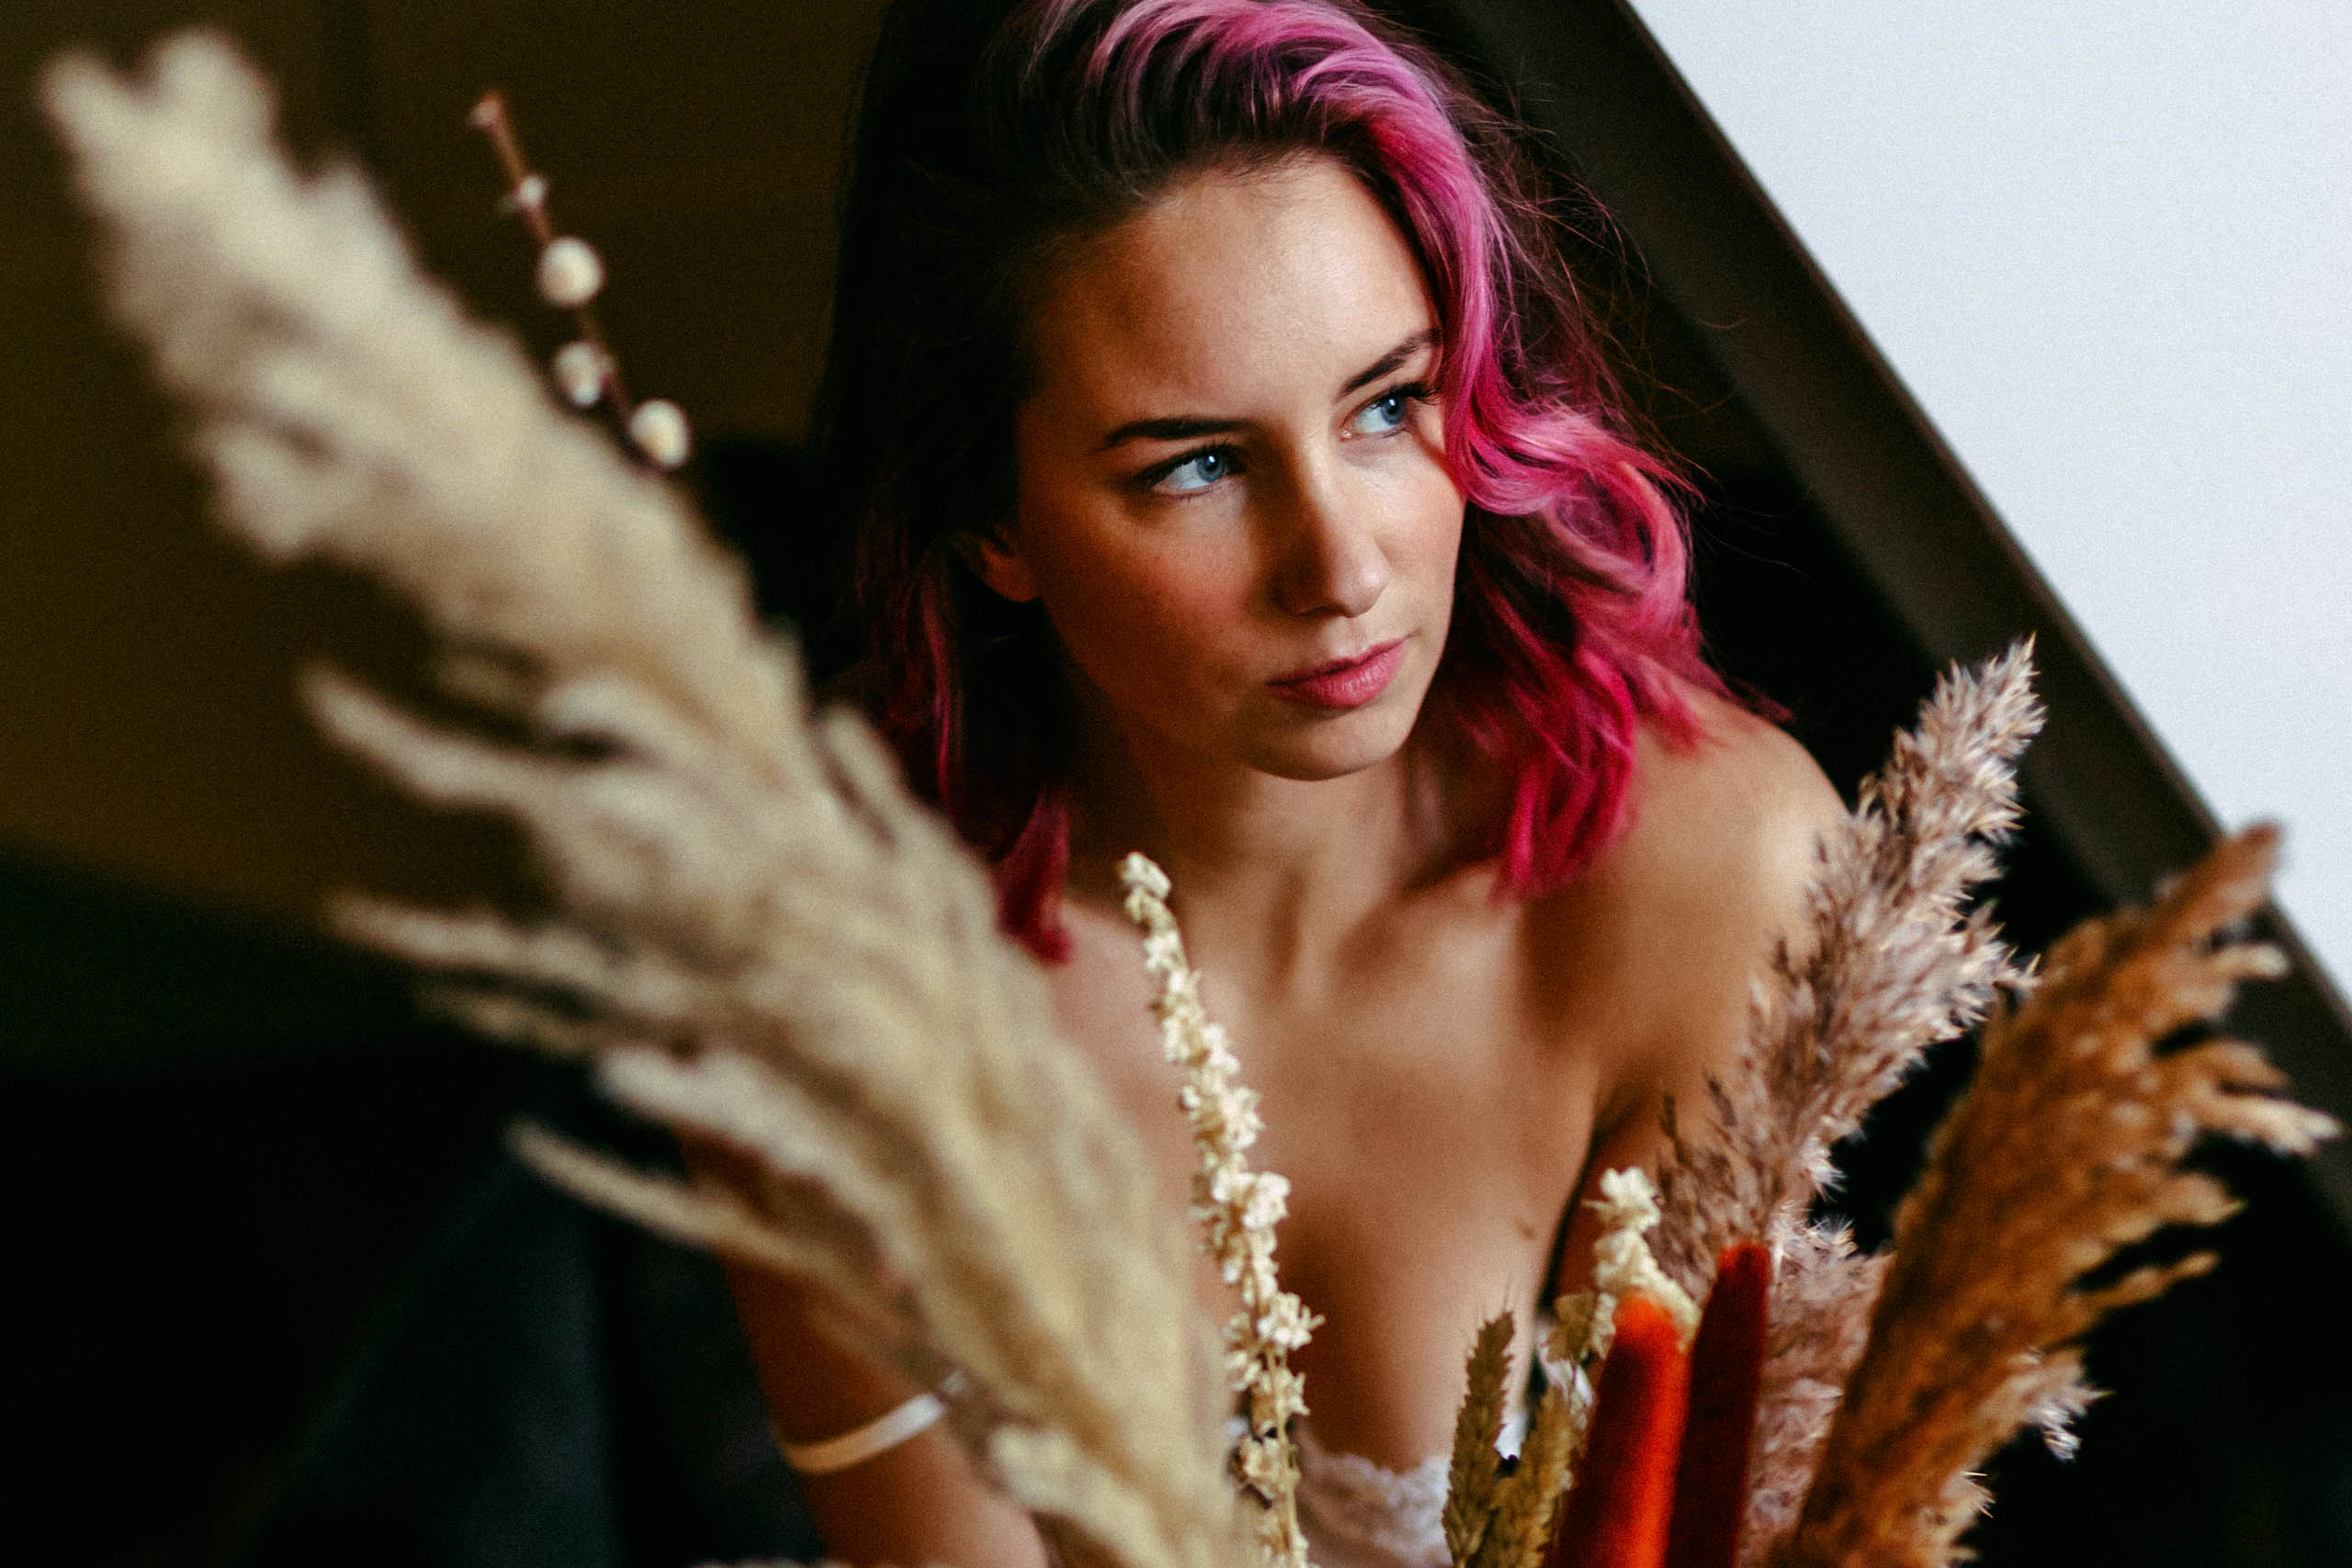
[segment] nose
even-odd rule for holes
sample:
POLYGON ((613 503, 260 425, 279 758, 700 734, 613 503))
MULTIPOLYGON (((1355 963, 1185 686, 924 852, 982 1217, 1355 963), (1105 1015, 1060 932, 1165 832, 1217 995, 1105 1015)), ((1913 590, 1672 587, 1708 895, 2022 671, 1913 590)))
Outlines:
POLYGON ((1308 472, 1297 476, 1288 507, 1283 553, 1274 584, 1276 602, 1286 613, 1302 615, 1336 614, 1353 618, 1368 612, 1377 602, 1392 577, 1392 566, 1379 538, 1373 498, 1356 493, 1335 474, 1308 472))

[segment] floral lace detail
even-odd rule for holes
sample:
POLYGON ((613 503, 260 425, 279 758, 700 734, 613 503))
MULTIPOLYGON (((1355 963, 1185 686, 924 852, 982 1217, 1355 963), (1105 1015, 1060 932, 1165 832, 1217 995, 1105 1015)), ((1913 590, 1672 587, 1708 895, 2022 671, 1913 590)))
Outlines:
POLYGON ((1298 1512, 1317 1568, 1448 1568, 1450 1559, 1440 1521, 1449 1476, 1447 1455, 1433 1455, 1408 1471, 1393 1471, 1360 1455, 1323 1450, 1305 1422, 1295 1424, 1300 1468, 1298 1512))

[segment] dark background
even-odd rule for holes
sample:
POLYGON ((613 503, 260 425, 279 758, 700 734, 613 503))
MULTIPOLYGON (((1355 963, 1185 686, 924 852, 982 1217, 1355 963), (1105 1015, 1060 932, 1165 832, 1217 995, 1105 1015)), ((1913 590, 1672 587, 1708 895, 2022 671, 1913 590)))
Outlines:
MULTIPOLYGON (((321 571, 267 572, 216 537, 131 356, 98 323, 81 227, 29 92, 39 60, 72 41, 127 57, 165 28, 202 17, 231 29, 280 85, 292 139, 364 158, 436 272, 543 350, 560 330, 528 297, 529 254, 464 115, 484 85, 503 85, 564 226, 593 238, 612 267, 605 318, 637 389, 679 400, 707 436, 695 476, 718 523, 750 549, 773 610, 804 617, 824 594, 791 527, 830 276, 837 151, 876 9, 867 0, 668 6, 521 0, 258 0, 220 5, 19 2, 0 11, 0 1206, 16 1324, 0 1372, 0 1560, 63 1563, 672 1564, 817 1551, 766 1437, 715 1270, 536 1186, 502 1153, 500 1127, 525 1111, 659 1159, 660 1146, 601 1111, 568 1072, 440 1032, 415 1015, 403 981, 312 934, 323 894, 347 883, 433 900, 512 896, 522 874, 497 832, 416 812, 315 743, 289 696, 297 666, 317 656, 397 664, 414 634, 368 589, 321 571)), ((1702 480, 1698 599, 1718 662, 1789 709, 1792 728, 1849 792, 1946 660, 2038 634, 2054 720, 2028 776, 2033 813, 1998 896, 2014 936, 2031 947, 2194 855, 2212 824, 1841 306, 1623 10, 1601 0, 1396 0, 1408 16, 1535 124, 1553 160, 1592 191, 1580 256, 1647 418, 1702 480)), ((2214 1156, 2251 1202, 2222 1234, 2223 1269, 2101 1331, 2092 1369, 2109 1388, 2068 1467, 2023 1444, 1998 1466, 1998 1506, 1976 1540, 1988 1563, 2352 1563, 2352 1257, 2341 1219, 2352 1178, 2341 1155, 2307 1172, 2226 1151, 2214 1156)), ((1887 1106, 1847 1157, 1846 1210, 1874 1237, 1969 1055, 1961 1043, 1887 1106)), ((2331 1110, 2352 1109, 2343 1010, 2307 966, 2245 1019, 2331 1110)))

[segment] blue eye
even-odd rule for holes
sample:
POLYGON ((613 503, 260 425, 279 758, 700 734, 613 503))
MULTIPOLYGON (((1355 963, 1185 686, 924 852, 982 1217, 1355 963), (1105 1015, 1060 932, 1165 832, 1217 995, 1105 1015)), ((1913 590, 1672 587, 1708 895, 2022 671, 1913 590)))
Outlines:
POLYGON ((1190 493, 1206 490, 1235 471, 1238 466, 1230 450, 1211 447, 1179 460, 1162 471, 1149 488, 1164 493, 1190 493))
POLYGON ((1349 423, 1349 434, 1362 436, 1375 436, 1392 434, 1405 427, 1409 421, 1411 405, 1428 395, 1426 389, 1416 383, 1397 387, 1367 403, 1353 415, 1349 423))
POLYGON ((1374 400, 1359 412, 1351 423, 1351 429, 1359 434, 1378 434, 1400 427, 1405 421, 1406 400, 1401 394, 1393 392, 1374 400))

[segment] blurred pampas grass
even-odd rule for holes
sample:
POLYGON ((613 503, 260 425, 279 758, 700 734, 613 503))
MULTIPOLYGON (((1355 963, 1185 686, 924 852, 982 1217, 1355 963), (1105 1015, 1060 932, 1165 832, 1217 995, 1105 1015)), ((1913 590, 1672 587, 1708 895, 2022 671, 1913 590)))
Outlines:
POLYGON ((164 43, 139 82, 77 57, 51 67, 43 92, 105 236, 115 313, 150 349, 231 530, 273 558, 322 557, 383 578, 415 602, 456 656, 443 671, 456 694, 495 712, 511 739, 422 718, 339 673, 316 674, 307 695, 326 729, 427 801, 507 814, 528 832, 559 911, 542 923, 346 900, 338 919, 356 937, 447 976, 447 1002, 481 1027, 593 1058, 616 1098, 676 1130, 749 1156, 757 1191, 639 1174, 537 1132, 521 1148, 549 1177, 659 1228, 820 1285, 840 1302, 845 1333, 926 1385, 967 1372, 951 1419, 976 1458, 1059 1540, 1140 1568, 1243 1561, 1226 1480, 1213 1351, 1193 1312, 1181 1236, 1154 1213, 1145 1159, 1080 1059, 1053 1035, 1041 977, 999 937, 988 880, 854 716, 810 714, 796 659, 756 625, 743 581, 667 488, 626 463, 601 434, 558 412, 520 355, 422 277, 357 174, 298 175, 272 146, 268 91, 222 41, 188 33, 164 43))
POLYGON ((2148 910, 2087 921, 2050 952, 2037 993, 1986 1026, 1976 1078, 1935 1136, 1923 1179, 1897 1213, 1894 1250, 1863 1352, 1829 1432, 1798 1529, 1780 1561, 1810 1568, 1939 1568, 1962 1557, 1957 1540, 1987 1501, 1974 1473, 1995 1450, 2029 1424, 2055 1436, 2091 1396, 2081 1380, 2081 1337, 2109 1311, 2149 1299, 2214 1261, 2209 1253, 2114 1271, 2118 1255, 2167 1226, 2214 1224, 2235 1206, 2216 1179, 2181 1166, 2199 1139, 2217 1134, 2300 1156, 2336 1130, 2330 1119, 2278 1096, 2286 1080, 2252 1045, 2222 1040, 2160 1054, 2155 1043, 2185 1027, 2219 1019, 2241 980, 2277 976, 2283 963, 2274 949, 2225 938, 2263 903, 2276 852, 2276 829, 2257 827, 2224 842, 2148 910))

